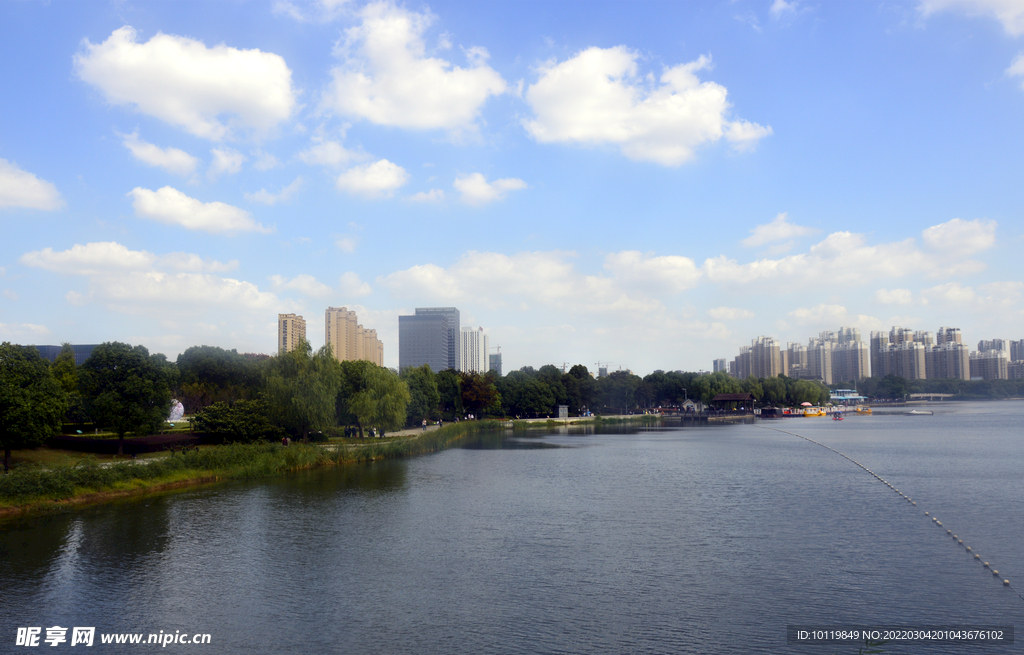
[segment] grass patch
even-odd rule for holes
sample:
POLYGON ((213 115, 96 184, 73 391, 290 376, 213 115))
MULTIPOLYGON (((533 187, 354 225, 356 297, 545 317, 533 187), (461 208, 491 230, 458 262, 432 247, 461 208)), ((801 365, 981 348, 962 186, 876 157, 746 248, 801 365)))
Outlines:
POLYGON ((216 480, 260 478, 296 470, 411 456, 438 451, 450 447, 470 433, 500 427, 496 421, 472 421, 454 424, 414 437, 368 440, 355 440, 358 444, 332 443, 324 445, 296 443, 286 447, 276 443, 239 444, 205 447, 178 454, 154 457, 146 461, 112 464, 100 462, 95 455, 59 460, 55 458, 45 466, 22 467, 0 477, 0 512, 7 513, 45 507, 102 494, 125 495, 117 492, 139 492, 170 485, 178 486, 189 481, 202 482, 216 480))

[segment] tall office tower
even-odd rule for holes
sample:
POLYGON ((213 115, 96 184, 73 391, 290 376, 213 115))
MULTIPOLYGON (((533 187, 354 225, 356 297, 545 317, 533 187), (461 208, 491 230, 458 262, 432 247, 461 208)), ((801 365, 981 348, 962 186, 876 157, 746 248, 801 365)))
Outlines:
POLYGON ((969 346, 955 341, 947 341, 926 350, 926 374, 928 379, 955 379, 970 380, 970 369, 969 346))
POLYGON ((334 356, 339 361, 350 361, 359 359, 358 354, 359 349, 358 320, 356 312, 348 310, 344 307, 328 307, 325 312, 325 344, 330 345, 334 356))
POLYGON ((915 331, 913 341, 924 344, 926 348, 930 348, 935 344, 934 335, 929 331, 915 331))
POLYGON ((399 366, 401 371, 410 366, 417 367, 427 363, 436 372, 447 369, 460 370, 460 316, 458 308, 417 308, 413 316, 399 316, 399 366))
POLYGON ((854 382, 868 377, 869 361, 870 357, 867 343, 858 340, 856 341, 848 341, 833 347, 832 354, 832 378, 834 382, 854 382))
POLYGON ((978 344, 978 352, 997 351, 1009 353, 1009 343, 1003 339, 994 339, 990 340, 981 340, 978 344))
POLYGON ((810 379, 816 379, 820 380, 826 384, 832 384, 833 380, 832 361, 832 352, 834 345, 831 341, 825 341, 819 338, 811 338, 807 347, 808 368, 810 379))
POLYGON ((779 342, 773 338, 761 336, 753 340, 750 349, 750 372, 754 377, 761 378, 775 377, 783 373, 780 352, 779 342))
POLYGON ((727 372, 727 362, 726 358, 718 358, 713 360, 713 372, 717 372, 722 371, 727 372))
POLYGON ((861 334, 859 328, 853 328, 841 327, 838 332, 838 343, 842 345, 855 342, 861 342, 861 334))
POLYGON ((291 352, 297 346, 299 342, 306 340, 306 322, 303 317, 295 314, 279 314, 278 331, 278 347, 279 353, 291 352))
POLYGON ((482 327, 476 328, 466 327, 461 329, 460 340, 461 352, 460 356, 461 362, 461 371, 468 373, 486 373, 489 369, 489 360, 488 356, 489 346, 489 339, 482 327))
POLYGON ((885 373, 884 371, 885 363, 883 355, 883 350, 889 343, 889 335, 883 331, 871 331, 870 336, 870 375, 873 377, 884 377, 885 373))
POLYGON ((936 335, 936 345, 942 345, 946 343, 962 343, 961 329, 957 328, 940 327, 936 335))
POLYGON ((1024 361, 1024 339, 1021 340, 1011 341, 1009 349, 1011 362, 1024 361))
POLYGON ((972 378, 991 379, 1009 379, 1009 357, 1008 352, 995 349, 990 349, 982 352, 970 352, 970 374, 972 378))
POLYGON ((489 363, 488 371, 494 371, 498 377, 502 377, 502 357, 500 351, 496 353, 490 353, 488 357, 489 363))

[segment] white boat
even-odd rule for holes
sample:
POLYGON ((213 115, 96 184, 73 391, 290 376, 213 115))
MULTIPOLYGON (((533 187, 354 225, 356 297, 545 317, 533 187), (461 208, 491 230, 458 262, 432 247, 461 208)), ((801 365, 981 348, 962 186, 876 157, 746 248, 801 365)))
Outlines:
POLYGON ((935 413, 931 411, 913 409, 908 412, 905 412, 906 415, 932 415, 935 413))

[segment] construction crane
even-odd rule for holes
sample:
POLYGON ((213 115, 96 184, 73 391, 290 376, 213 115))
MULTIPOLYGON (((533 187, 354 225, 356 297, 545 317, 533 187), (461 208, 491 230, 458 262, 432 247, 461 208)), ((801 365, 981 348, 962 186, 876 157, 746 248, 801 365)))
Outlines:
POLYGON ((613 362, 600 362, 600 361, 594 364, 597 368, 597 376, 599 377, 601 376, 600 372, 603 367, 606 372, 608 367, 613 362))

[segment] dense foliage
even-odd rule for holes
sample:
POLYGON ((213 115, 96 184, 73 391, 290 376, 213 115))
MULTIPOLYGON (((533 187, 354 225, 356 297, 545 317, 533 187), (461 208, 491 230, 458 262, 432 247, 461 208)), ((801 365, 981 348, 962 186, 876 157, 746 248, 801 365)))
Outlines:
POLYGON ((4 470, 9 470, 12 449, 34 446, 51 436, 58 430, 67 405, 67 395, 51 373, 49 362, 43 358, 35 347, 14 345, 4 341, 0 346, 0 445, 4 450, 4 470))

